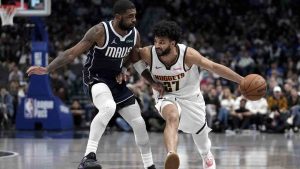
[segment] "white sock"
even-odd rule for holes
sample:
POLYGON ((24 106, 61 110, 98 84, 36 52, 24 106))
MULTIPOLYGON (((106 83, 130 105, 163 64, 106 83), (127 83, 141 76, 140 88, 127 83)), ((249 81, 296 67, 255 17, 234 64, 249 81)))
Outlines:
POLYGON ((87 155, 91 152, 92 152, 96 153, 98 145, 98 142, 96 142, 92 140, 88 140, 87 147, 86 148, 85 157, 87 155))
POLYGON ((147 153, 149 154, 141 154, 142 159, 144 164, 145 169, 146 169, 155 163, 153 163, 152 153, 147 153))

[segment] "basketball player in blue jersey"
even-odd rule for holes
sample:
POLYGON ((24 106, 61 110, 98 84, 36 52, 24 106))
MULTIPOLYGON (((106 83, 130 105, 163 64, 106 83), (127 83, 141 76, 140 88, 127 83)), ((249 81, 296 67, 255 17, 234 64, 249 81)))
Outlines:
POLYGON ((37 74, 46 74, 72 61, 86 51, 89 50, 87 60, 83 71, 84 85, 89 89, 89 93, 95 106, 98 110, 98 114, 94 118, 90 127, 90 133, 85 155, 77 169, 102 169, 96 158, 96 152, 98 147, 98 143, 105 130, 108 123, 117 110, 124 119, 129 123, 133 130, 135 136, 135 140, 141 154, 145 169, 155 169, 153 162, 151 149, 145 123, 142 117, 140 108, 132 92, 127 88, 125 83, 118 83, 115 78, 122 70, 124 59, 134 56, 140 45, 140 39, 138 31, 135 29, 136 17, 136 11, 135 6, 130 0, 120 0, 115 3, 113 8, 114 20, 99 23, 88 30, 82 40, 72 48, 68 49, 56 58, 46 67, 31 66, 27 71, 28 75, 37 74))
POLYGON ((216 167, 214 157, 211 152, 211 142, 207 134, 212 130, 207 125, 206 120, 205 105, 204 100, 199 87, 200 76, 199 67, 215 73, 223 77, 239 84, 244 78, 228 68, 220 64, 213 62, 202 56, 199 52, 192 48, 178 43, 180 37, 181 31, 179 27, 175 22, 167 21, 160 21, 154 28, 154 45, 142 48, 139 51, 139 58, 131 58, 133 63, 144 62, 150 67, 150 71, 153 76, 155 81, 150 81, 150 83, 159 82, 163 84, 165 88, 164 94, 160 97, 154 89, 154 93, 156 96, 156 107, 161 115, 166 120, 166 125, 164 131, 164 141, 168 153, 165 162, 165 169, 178 169, 180 164, 179 157, 177 153, 178 137, 178 129, 191 134, 203 161, 203 169, 215 169, 216 167))

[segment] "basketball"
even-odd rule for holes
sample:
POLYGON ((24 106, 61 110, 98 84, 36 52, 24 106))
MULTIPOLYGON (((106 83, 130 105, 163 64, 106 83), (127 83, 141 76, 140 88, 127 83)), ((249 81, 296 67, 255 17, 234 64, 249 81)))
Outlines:
POLYGON ((247 99, 253 101, 258 100, 263 97, 266 93, 267 84, 264 78, 261 76, 257 74, 249 74, 251 75, 247 75, 241 83, 240 86, 240 90, 242 95, 247 99))

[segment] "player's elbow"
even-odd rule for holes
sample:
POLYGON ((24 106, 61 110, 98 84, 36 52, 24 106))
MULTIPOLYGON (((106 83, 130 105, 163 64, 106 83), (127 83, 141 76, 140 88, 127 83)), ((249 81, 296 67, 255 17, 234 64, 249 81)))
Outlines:
POLYGON ((218 64, 212 62, 211 64, 207 64, 205 68, 206 69, 211 72, 217 73, 219 68, 218 65, 218 64))

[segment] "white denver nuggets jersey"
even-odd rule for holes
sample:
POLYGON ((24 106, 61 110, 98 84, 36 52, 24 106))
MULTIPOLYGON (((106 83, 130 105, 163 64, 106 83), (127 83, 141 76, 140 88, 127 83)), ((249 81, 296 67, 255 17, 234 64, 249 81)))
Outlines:
MULTIPOLYGON (((184 60, 187 48, 188 47, 182 44, 178 44, 179 52, 176 63, 174 63, 171 67, 167 67, 160 61, 158 57, 154 46, 153 45, 151 49, 152 59, 152 63, 150 69, 154 79, 160 82, 164 85, 165 89, 165 95, 172 95, 176 97, 176 98, 180 98, 187 99, 192 97, 201 95, 202 101, 203 99, 200 90, 200 76, 198 66, 194 65, 190 68, 184 64, 184 60)), ((158 93, 153 93, 156 94, 158 93)))

